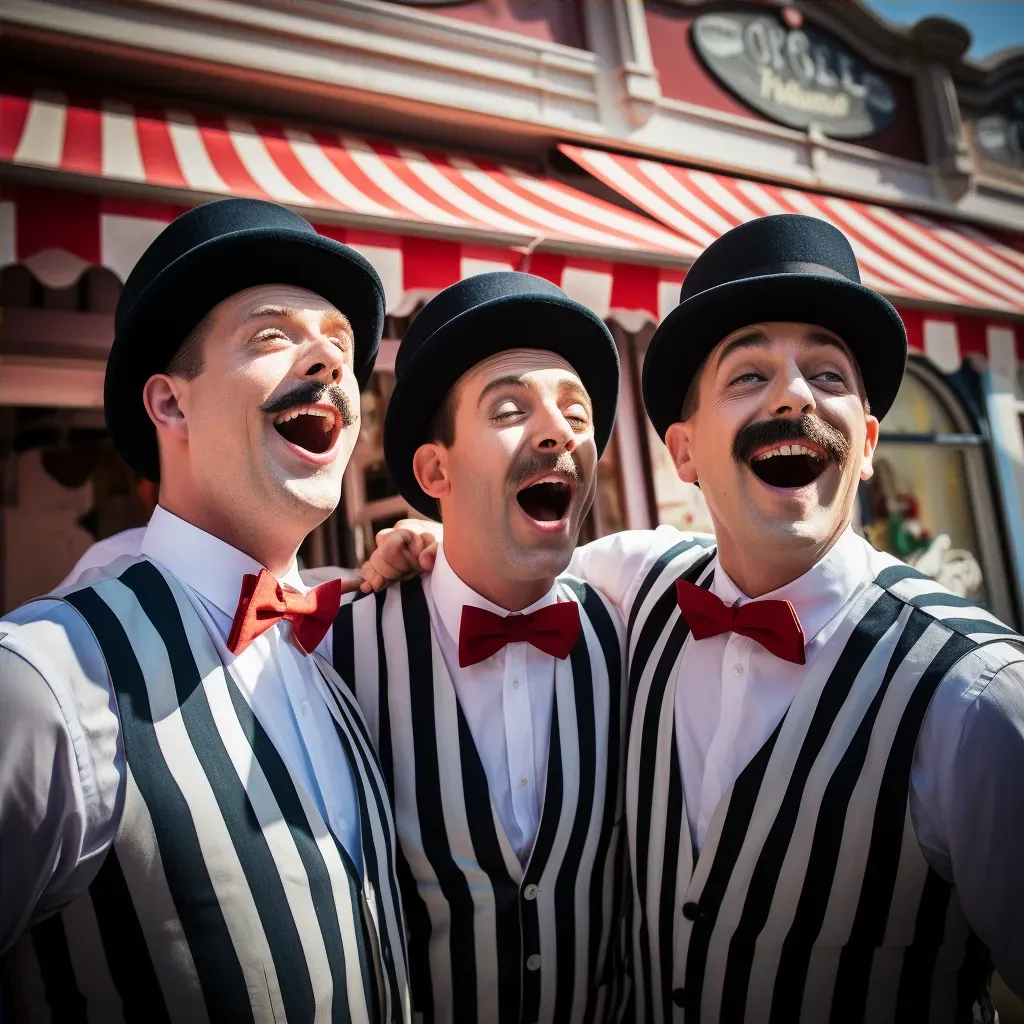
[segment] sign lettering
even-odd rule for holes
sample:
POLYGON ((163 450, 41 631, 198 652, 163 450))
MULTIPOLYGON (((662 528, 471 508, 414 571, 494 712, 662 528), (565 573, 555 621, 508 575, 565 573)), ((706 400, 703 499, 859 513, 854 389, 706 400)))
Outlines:
POLYGON ((727 14, 706 14, 696 18, 691 29, 695 48, 710 72, 748 105, 779 122, 801 130, 817 122, 826 135, 838 138, 862 138, 875 134, 891 124, 896 108, 894 94, 884 79, 847 50, 836 39, 813 27, 788 29, 772 13, 738 12, 727 14))

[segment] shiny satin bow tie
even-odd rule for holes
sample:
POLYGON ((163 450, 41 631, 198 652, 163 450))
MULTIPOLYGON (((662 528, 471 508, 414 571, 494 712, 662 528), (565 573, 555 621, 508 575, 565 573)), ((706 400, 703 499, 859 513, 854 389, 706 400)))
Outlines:
POLYGON ((304 654, 308 654, 320 644, 338 613, 342 591, 340 579, 330 580, 302 594, 293 588, 282 584, 267 569, 261 569, 259 575, 244 574, 239 600, 227 642, 228 649, 235 655, 242 653, 254 640, 282 620, 290 621, 296 644, 304 654))
POLYGON ((574 602, 568 601, 550 605, 528 614, 516 614, 501 616, 484 609, 468 605, 463 607, 459 636, 459 666, 467 668, 497 653, 509 643, 526 642, 543 652, 559 659, 567 658, 580 634, 579 606, 574 602))
POLYGON ((684 580, 676 580, 678 606, 695 639, 700 640, 728 632, 732 632, 749 638, 780 659, 801 665, 805 663, 805 637, 795 610, 790 602, 776 599, 753 601, 738 607, 728 605, 712 593, 684 580))

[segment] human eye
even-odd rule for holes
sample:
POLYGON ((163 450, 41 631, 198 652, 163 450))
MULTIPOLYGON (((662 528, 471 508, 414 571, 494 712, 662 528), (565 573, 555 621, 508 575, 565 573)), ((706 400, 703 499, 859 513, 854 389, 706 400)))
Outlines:
POLYGON ((498 422, 506 422, 522 414, 522 411, 517 404, 511 400, 507 399, 500 402, 495 408, 492 414, 492 419, 498 422))
POLYGON ((814 375, 813 379, 820 382, 833 386, 840 387, 845 386, 846 382, 844 375, 838 371, 834 370, 824 370, 814 375))
POLYGON ((575 425, 586 426, 590 421, 590 415, 586 407, 579 403, 574 403, 564 410, 565 418, 575 425))
POLYGON ((732 378, 729 382, 730 386, 761 382, 767 380, 759 371, 747 371, 732 378))

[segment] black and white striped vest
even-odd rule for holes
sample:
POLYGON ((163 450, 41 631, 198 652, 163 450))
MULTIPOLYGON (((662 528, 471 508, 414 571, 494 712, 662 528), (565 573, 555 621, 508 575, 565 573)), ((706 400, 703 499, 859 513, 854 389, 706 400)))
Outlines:
MULTIPOLYGON (((187 588, 148 560, 138 560, 119 575, 61 594, 84 618, 99 643, 113 684, 126 762, 124 806, 114 842, 90 888, 63 911, 27 931, 4 964, 16 1021, 224 1023, 408 1022, 410 1013, 393 828, 386 791, 360 712, 325 660, 317 660, 338 701, 329 707, 342 745, 350 760, 360 801, 362 864, 357 867, 330 830, 305 788, 292 777, 219 654, 187 588)), ((55 666, 74 673, 78 665, 55 666)))
POLYGON ((676 605, 675 581, 681 577, 708 588, 715 551, 708 542, 689 538, 665 553, 650 570, 629 613, 629 735, 626 806, 634 890, 632 932, 638 1023, 762 1024, 992 1020, 988 953, 968 926, 954 889, 929 868, 915 837, 908 804, 910 773, 920 728, 935 688, 964 655, 990 642, 1024 640, 979 609, 890 557, 872 553, 878 575, 855 594, 843 623, 820 652, 782 722, 725 795, 712 818, 705 846, 696 862, 690 840, 674 729, 675 679, 688 629, 676 605))
POLYGON ((623 963, 627 942, 624 920, 628 899, 623 832, 624 697, 622 651, 617 620, 595 591, 574 579, 560 579, 560 598, 579 602, 583 632, 569 658, 556 664, 548 775, 539 830, 525 871, 514 853, 492 805, 484 770, 431 626, 427 602, 419 579, 343 607, 334 630, 334 660, 339 676, 352 684, 374 741, 393 800, 400 847, 400 878, 409 931, 409 958, 414 1020, 433 1024, 596 1024, 621 1020, 631 990, 623 963))

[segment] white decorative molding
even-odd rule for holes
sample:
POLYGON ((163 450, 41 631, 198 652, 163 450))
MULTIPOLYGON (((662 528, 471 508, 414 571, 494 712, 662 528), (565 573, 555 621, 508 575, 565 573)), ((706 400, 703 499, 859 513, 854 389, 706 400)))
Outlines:
POLYGON ((80 0, 3 0, 0 22, 80 37, 84 39, 293 78, 350 90, 457 109, 487 116, 597 134, 602 131, 597 99, 598 59, 586 51, 375 0, 291 0, 287 3, 246 3, 223 0, 80 0))

